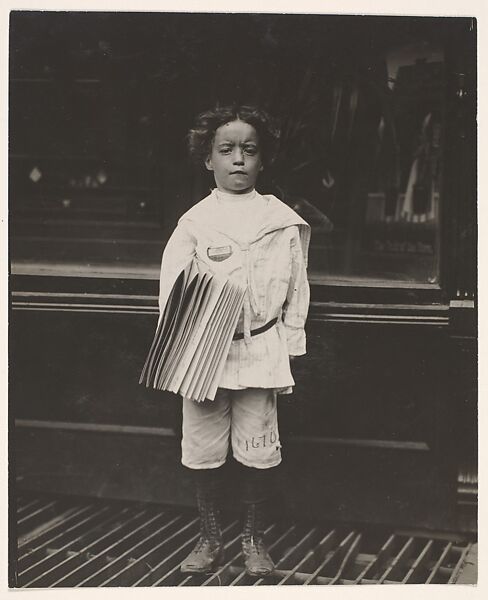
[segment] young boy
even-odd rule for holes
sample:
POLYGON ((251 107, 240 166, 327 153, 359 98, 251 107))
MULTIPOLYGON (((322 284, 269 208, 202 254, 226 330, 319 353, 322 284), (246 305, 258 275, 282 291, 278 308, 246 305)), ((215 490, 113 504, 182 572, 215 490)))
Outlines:
POLYGON ((201 536, 194 549, 181 565, 182 572, 201 573, 210 571, 223 560, 223 545, 218 506, 221 482, 221 468, 226 460, 230 440, 234 458, 242 467, 244 484, 243 497, 246 513, 242 537, 242 548, 247 572, 255 577, 272 573, 274 566, 264 543, 263 506, 269 495, 273 470, 281 461, 281 456, 277 417, 277 394, 291 393, 294 382, 290 368, 290 357, 302 355, 306 352, 304 326, 308 310, 309 292, 306 269, 310 230, 308 224, 290 208, 272 195, 261 195, 254 189, 258 174, 271 162, 277 136, 266 113, 253 106, 231 106, 215 108, 199 115, 189 137, 190 155, 213 173, 216 189, 182 216, 164 251, 162 262, 160 286, 160 309, 161 315, 176 277, 195 255, 213 271, 246 286, 244 305, 225 365, 215 400, 199 403, 183 397, 182 464, 192 472, 196 482, 197 499, 201 521, 201 536))

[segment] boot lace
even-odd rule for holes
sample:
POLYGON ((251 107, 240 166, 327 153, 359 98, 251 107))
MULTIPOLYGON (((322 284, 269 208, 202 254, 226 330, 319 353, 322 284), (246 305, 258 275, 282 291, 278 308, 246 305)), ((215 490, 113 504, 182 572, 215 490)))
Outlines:
POLYGON ((249 551, 253 551, 258 555, 266 553, 266 547, 264 543, 264 539, 260 536, 250 536, 246 541, 245 539, 245 544, 249 547, 249 551))
POLYGON ((255 551, 257 554, 266 553, 266 547, 264 541, 264 528, 262 516, 260 509, 256 505, 252 504, 248 506, 245 525, 243 532, 243 543, 249 551, 255 551))
POLYGON ((201 535, 198 540, 193 551, 193 552, 197 554, 203 552, 208 544, 209 543, 207 539, 202 535, 201 535))
POLYGON ((219 543, 221 537, 221 533, 219 523, 219 517, 220 513, 213 501, 200 496, 198 504, 200 519, 200 537, 197 543, 200 552, 207 544, 212 547, 219 543))

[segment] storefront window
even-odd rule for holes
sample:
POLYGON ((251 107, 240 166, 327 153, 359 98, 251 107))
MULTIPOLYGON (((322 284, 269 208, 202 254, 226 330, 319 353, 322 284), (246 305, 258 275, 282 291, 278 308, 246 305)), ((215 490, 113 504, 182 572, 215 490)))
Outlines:
POLYGON ((381 59, 360 71, 353 66, 336 75, 338 79, 317 93, 316 99, 322 103, 323 117, 316 109, 317 131, 310 134, 310 146, 304 152, 300 166, 298 157, 294 157, 295 170, 286 182, 287 201, 312 224, 312 240, 310 254, 310 276, 314 282, 393 282, 397 284, 436 284, 438 279, 440 187, 444 73, 442 52, 426 43, 417 43, 387 51, 381 59))
POLYGON ((435 21, 421 30, 407 19, 384 20, 374 29, 359 17, 343 21, 325 16, 225 16, 145 15, 103 18, 85 16, 93 26, 88 37, 75 18, 35 14, 14 17, 11 31, 10 142, 10 182, 13 272, 41 263, 89 269, 96 265, 157 275, 162 249, 179 216, 209 188, 186 160, 185 134, 195 115, 219 99, 257 102, 270 110, 282 122, 282 147, 273 173, 266 175, 263 192, 273 191, 311 223, 310 276, 312 283, 409 286, 430 286, 438 282, 441 159, 444 111, 444 61, 435 21), (221 52, 224 46, 237 46, 248 39, 246 63, 236 72, 231 52, 221 52), (227 38, 219 42, 222 18, 240 26, 229 30, 227 38), (132 34, 123 37, 124 26, 132 34))

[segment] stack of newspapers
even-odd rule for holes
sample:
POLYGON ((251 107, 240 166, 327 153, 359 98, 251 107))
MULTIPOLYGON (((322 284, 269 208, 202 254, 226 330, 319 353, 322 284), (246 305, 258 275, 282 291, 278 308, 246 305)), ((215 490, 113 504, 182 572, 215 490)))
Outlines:
POLYGON ((140 383, 158 390, 170 391, 195 401, 214 400, 215 396, 232 340, 243 303, 245 289, 237 284, 214 274, 203 268, 197 260, 192 260, 176 279, 161 317, 140 378, 140 383))

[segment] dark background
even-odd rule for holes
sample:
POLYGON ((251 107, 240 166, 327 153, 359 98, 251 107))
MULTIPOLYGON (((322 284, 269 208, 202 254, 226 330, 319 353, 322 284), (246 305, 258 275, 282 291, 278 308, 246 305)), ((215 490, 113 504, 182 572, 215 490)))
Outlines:
POLYGON ((315 277, 440 283, 439 223, 364 227, 367 193, 379 191, 392 198, 405 189, 422 119, 430 110, 445 139, 445 97, 449 79, 443 59, 402 69, 393 92, 388 86, 387 53, 393 48, 419 44, 449 53, 462 22, 446 18, 330 16, 326 15, 12 12, 11 17, 10 54, 10 187, 16 191, 10 207, 15 221, 13 255, 18 260, 122 263, 155 268, 159 262, 161 245, 173 229, 178 217, 214 184, 208 171, 192 168, 187 157, 186 136, 196 114, 217 103, 237 102, 258 103, 270 111, 282 128, 281 147, 275 166, 264 172, 258 187, 264 193, 273 192, 303 213, 313 226, 311 265, 315 277), (334 178, 334 187, 325 190, 322 178, 334 178), (73 244, 66 232, 90 243, 73 244), (382 117, 386 125, 379 142, 378 127, 382 117), (115 240, 112 248, 99 242, 100 238, 115 240), (40 180, 31 180, 32 169, 40 170, 40 180), (101 172, 105 178, 101 184, 96 178, 101 172), (126 239, 135 239, 140 243, 129 245, 126 239), (112 222, 125 220, 125 228, 112 222), (88 217, 97 222, 87 226, 88 217))

